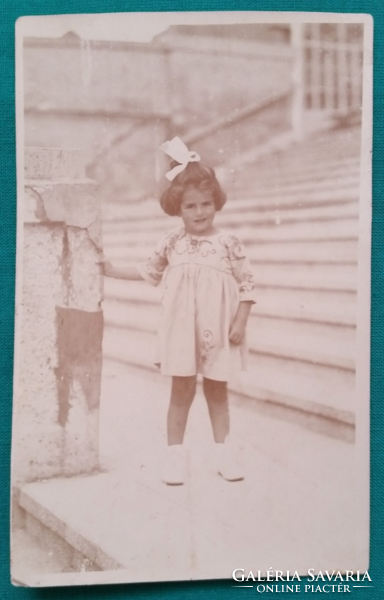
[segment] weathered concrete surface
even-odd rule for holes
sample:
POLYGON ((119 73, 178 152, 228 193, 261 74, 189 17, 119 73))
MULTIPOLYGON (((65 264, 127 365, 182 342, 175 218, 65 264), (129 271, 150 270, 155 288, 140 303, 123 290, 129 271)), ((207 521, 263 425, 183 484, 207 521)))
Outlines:
POLYGON ((98 454, 98 428, 99 422, 98 413, 100 394, 101 372, 101 344, 103 332, 103 320, 101 311, 90 312, 68 308, 57 307, 57 340, 58 366, 56 370, 56 376, 58 384, 58 402, 59 408, 58 419, 63 431, 63 473, 69 475, 92 471, 97 466, 98 454))
POLYGON ((26 149, 25 162, 24 229, 21 295, 18 308, 18 337, 16 345, 16 365, 14 414, 13 484, 56 476, 93 472, 98 466, 98 432, 103 318, 101 309, 102 289, 102 276, 97 261, 101 251, 101 218, 97 184, 85 178, 81 151, 40 148, 26 149))
MULTIPOLYGON (((232 434, 244 444, 245 480, 234 483, 226 482, 216 473, 211 429, 206 404, 199 391, 192 407, 185 441, 188 452, 188 475, 184 486, 165 486, 161 480, 161 465, 165 444, 165 428, 170 382, 152 373, 145 377, 118 364, 106 361, 104 365, 101 405, 101 431, 100 444, 102 472, 88 477, 61 478, 45 483, 33 483, 22 487, 21 506, 106 573, 96 575, 92 581, 151 581, 197 578, 230 578, 234 568, 240 566, 246 570, 266 570, 271 567, 305 573, 307 569, 360 569, 364 568, 355 534, 360 513, 355 503, 356 489, 355 449, 353 444, 321 435, 297 424, 256 412, 235 407, 231 409, 232 434)), ((90 582, 86 573, 72 573, 58 580, 36 573, 29 581, 35 585, 80 584, 90 582)))
POLYGON ((64 299, 64 304, 68 308, 91 312, 96 312, 100 311, 100 305, 102 294, 102 279, 100 275, 100 268, 97 262, 99 258, 99 249, 92 238, 88 230, 78 227, 67 226, 66 233, 65 245, 63 249, 65 264, 67 271, 67 277, 65 289, 66 295, 64 299))
POLYGON ((36 573, 47 576, 52 573, 62 573, 67 575, 71 572, 97 572, 97 567, 86 557, 76 550, 61 537, 54 533, 52 529, 45 526, 37 519, 27 512, 24 526, 13 533, 11 543, 12 563, 12 582, 16 585, 25 585, 26 581, 32 580, 36 577, 36 573))
POLYGON ((17 309, 20 331, 19 339, 15 349, 15 358, 18 369, 14 402, 13 473, 15 480, 27 481, 42 477, 49 477, 61 472, 62 456, 62 440, 63 432, 58 420, 57 385, 55 372, 58 362, 56 346, 56 307, 62 300, 62 263, 63 229, 58 225, 48 226, 37 224, 25 226, 23 254, 23 282, 21 302, 17 309))

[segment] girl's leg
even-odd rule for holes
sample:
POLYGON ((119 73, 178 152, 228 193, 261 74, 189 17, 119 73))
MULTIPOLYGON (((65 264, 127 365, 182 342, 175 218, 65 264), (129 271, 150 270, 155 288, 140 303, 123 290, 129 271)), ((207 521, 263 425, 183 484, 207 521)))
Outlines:
POLYGON ((239 463, 239 458, 237 450, 228 439, 229 431, 229 413, 227 389, 227 383, 203 378, 203 387, 208 406, 213 432, 215 442, 215 450, 217 465, 217 469, 224 479, 231 481, 237 481, 242 480, 244 476, 242 467, 239 463))
POLYGON ((170 402, 167 419, 167 425, 168 445, 178 445, 183 443, 184 435, 188 416, 191 405, 195 396, 196 388, 196 376, 189 377, 172 377, 172 386, 170 402))
POLYGON ((207 378, 203 378, 203 389, 205 397, 206 398, 215 442, 220 443, 224 442, 229 433, 229 410, 228 405, 227 382, 215 381, 207 378))

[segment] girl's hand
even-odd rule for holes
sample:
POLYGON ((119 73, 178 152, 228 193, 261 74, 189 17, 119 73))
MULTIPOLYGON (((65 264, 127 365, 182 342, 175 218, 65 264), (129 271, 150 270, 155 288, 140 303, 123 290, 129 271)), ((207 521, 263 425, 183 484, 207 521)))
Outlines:
POLYGON ((99 264, 104 275, 105 276, 112 276, 114 269, 112 263, 104 258, 103 258, 97 263, 99 264))
POLYGON ((142 275, 136 267, 132 265, 128 265, 122 268, 117 268, 113 266, 111 262, 107 260, 104 257, 97 261, 102 271, 103 275, 112 278, 125 280, 132 281, 138 281, 143 280, 142 275))
POLYGON ((230 329, 229 335, 229 339, 232 344, 238 345, 242 343, 244 339, 245 335, 246 324, 240 322, 235 319, 230 329))
POLYGON ((250 311, 253 303, 250 301, 240 301, 238 309, 233 322, 230 328, 229 337, 230 342, 237 345, 241 344, 244 341, 247 323, 250 311))

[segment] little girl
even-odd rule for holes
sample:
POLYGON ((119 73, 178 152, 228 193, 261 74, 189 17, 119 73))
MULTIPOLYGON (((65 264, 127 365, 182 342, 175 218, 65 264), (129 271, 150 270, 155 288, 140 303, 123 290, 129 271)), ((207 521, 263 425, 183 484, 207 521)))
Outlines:
POLYGON ((178 137, 162 145, 161 149, 174 159, 166 176, 171 183, 161 196, 160 204, 166 214, 181 217, 182 225, 172 230, 161 239, 148 261, 133 268, 116 269, 108 262, 104 262, 104 275, 112 277, 133 280, 143 279, 155 286, 162 282, 163 288, 162 312, 158 338, 158 364, 163 374, 173 377, 167 421, 168 451, 164 462, 162 477, 164 482, 171 485, 183 484, 185 476, 185 459, 182 445, 189 411, 196 392, 196 375, 201 372, 203 379, 203 390, 207 403, 217 450, 218 471, 227 481, 243 480, 243 475, 228 442, 229 420, 227 389, 228 373, 239 358, 243 368, 246 350, 245 334, 249 313, 254 300, 254 281, 244 247, 235 234, 214 226, 216 212, 221 210, 226 199, 212 168, 202 165, 198 154, 189 151, 178 137))

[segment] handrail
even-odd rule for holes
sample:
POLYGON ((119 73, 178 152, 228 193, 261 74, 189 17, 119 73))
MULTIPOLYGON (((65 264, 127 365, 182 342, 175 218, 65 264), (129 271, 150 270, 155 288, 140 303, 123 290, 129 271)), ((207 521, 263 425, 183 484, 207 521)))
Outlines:
POLYGON ((195 129, 183 136, 184 142, 189 145, 205 139, 206 138, 225 128, 229 128, 251 116, 261 113, 284 100, 292 96, 292 88, 274 97, 266 99, 250 104, 239 110, 237 109, 228 114, 205 126, 198 129, 195 129))

